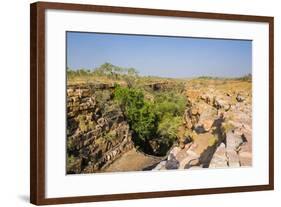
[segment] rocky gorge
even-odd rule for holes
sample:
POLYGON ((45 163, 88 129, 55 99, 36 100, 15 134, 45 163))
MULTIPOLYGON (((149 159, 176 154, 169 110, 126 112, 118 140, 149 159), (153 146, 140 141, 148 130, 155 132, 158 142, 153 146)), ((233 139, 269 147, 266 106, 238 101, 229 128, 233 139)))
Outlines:
MULTIPOLYGON (((67 85, 67 169, 68 174, 146 170, 188 169, 211 168, 245 167, 252 165, 252 100, 251 85, 250 81, 232 80, 206 80, 196 79, 181 81, 184 89, 179 92, 188 100, 181 118, 181 123, 177 130, 176 139, 166 152, 165 155, 149 154, 139 149, 134 142, 134 133, 122 109, 113 99, 115 87, 115 83, 76 83, 67 85)), ((145 85, 152 91, 166 90, 175 86, 173 80, 145 85)), ((153 149, 158 147, 152 145, 153 149)), ((149 94, 145 96, 150 98, 149 94)))

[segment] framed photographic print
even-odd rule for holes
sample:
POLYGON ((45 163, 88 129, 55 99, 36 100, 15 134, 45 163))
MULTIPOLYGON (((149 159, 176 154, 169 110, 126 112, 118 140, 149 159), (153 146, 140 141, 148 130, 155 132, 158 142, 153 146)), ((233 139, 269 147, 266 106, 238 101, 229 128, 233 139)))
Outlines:
POLYGON ((31 149, 30 155, 31 163, 30 185, 31 202, 37 205, 177 196, 268 190, 274 189, 273 100, 273 17, 135 8, 41 2, 31 4, 31 69, 30 73, 31 81, 30 117, 31 149))

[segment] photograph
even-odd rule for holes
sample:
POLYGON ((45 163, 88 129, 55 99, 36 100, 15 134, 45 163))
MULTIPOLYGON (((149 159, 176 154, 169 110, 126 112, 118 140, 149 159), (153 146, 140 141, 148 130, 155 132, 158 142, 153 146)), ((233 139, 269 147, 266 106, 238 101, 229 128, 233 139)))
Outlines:
POLYGON ((174 2, 168 6, 123 4, 111 5, 52 2, 35 2, 30 4, 30 51, 29 94, 29 111, 24 107, 30 118, 29 128, 30 202, 36 205, 46 205, 114 201, 140 199, 161 198, 215 194, 252 192, 253 191, 272 191, 275 187, 274 168, 276 148, 274 144, 274 120, 275 113, 274 100, 274 15, 266 15, 254 9, 246 12, 225 4, 223 10, 217 8, 209 9, 200 4, 197 8, 192 8, 188 5, 179 8, 174 2))
POLYGON ((106 173, 139 171, 191 170, 222 169, 252 167, 252 40, 242 39, 222 39, 198 37, 170 36, 135 34, 123 34, 71 31, 66 31, 66 152, 66 174, 106 173))

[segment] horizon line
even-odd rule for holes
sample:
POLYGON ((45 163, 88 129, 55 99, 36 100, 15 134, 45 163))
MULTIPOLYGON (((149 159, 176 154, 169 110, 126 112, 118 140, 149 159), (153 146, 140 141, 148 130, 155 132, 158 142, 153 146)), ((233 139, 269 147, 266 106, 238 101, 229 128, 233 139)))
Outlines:
MULTIPOLYGON (((225 78, 226 79, 240 78, 248 76, 252 76, 252 73, 245 73, 244 75, 238 76, 223 76, 205 75, 192 76, 178 77, 171 77, 155 75, 147 75, 139 73, 138 76, 143 77, 152 77, 159 78, 176 79, 184 79, 201 78, 208 78, 217 79, 215 78, 221 79, 225 78)), ((71 71, 77 72, 79 70, 90 71, 90 73, 92 73, 98 68, 91 68, 93 69, 85 68, 79 68, 73 69, 69 67, 66 67, 66 72, 67 70, 67 68, 71 71)))

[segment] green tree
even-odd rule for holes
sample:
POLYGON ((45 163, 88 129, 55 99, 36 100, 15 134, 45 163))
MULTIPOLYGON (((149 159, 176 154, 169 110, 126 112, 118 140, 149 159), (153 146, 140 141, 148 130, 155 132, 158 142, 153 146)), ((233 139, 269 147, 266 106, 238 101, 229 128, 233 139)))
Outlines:
POLYGON ((132 68, 128 68, 127 70, 126 68, 126 74, 123 78, 126 82, 128 87, 130 88, 134 86, 137 80, 138 76, 138 71, 136 69, 132 68))
POLYGON ((106 75, 111 76, 113 75, 113 70, 114 66, 111 64, 107 62, 103 64, 100 66, 100 68, 101 72, 106 75))
POLYGON ((144 96, 141 90, 137 89, 129 88, 124 88, 117 86, 114 95, 115 99, 120 105, 126 117, 131 128, 134 132, 136 136, 136 142, 139 144, 146 142, 153 137, 157 129, 157 119, 156 115, 153 111, 153 107, 152 107, 151 103, 145 101, 144 96))

